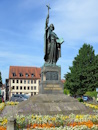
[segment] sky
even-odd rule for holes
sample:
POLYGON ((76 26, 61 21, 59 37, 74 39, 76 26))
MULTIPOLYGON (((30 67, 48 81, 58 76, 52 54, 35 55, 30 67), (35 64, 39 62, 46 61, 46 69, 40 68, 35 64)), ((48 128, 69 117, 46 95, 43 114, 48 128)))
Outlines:
POLYGON ((97 55, 98 53, 98 0, 0 0, 0 70, 2 74, 3 83, 5 83, 5 79, 10 77, 9 76, 9 67, 12 66, 31 66, 42 67, 44 63, 44 34, 45 22, 47 15, 48 11, 46 5, 49 4, 51 8, 49 14, 49 26, 52 22, 54 24, 55 28, 54 32, 56 33, 59 38, 63 38, 64 42, 61 47, 61 57, 56 64, 61 66, 61 78, 64 79, 64 75, 68 73, 69 71, 69 66, 72 66, 72 63, 74 59, 77 55, 79 50, 83 45, 85 43, 89 44, 94 47, 93 48, 95 51, 95 55, 97 55))

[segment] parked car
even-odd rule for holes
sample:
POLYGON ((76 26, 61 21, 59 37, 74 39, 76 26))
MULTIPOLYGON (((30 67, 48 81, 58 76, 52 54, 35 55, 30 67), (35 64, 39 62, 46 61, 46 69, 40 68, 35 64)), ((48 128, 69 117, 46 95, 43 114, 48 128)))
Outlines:
POLYGON ((0 95, 0 98, 3 103, 4 101, 3 95, 0 95))
POLYGON ((15 94, 14 96, 13 94, 10 100, 10 101, 14 101, 21 102, 27 100, 27 99, 23 97, 19 94, 15 94))
POLYGON ((25 94, 20 94, 23 98, 27 99, 31 96, 25 94))
POLYGON ((92 101, 94 99, 92 97, 88 96, 83 96, 82 99, 83 97, 83 101, 92 101))

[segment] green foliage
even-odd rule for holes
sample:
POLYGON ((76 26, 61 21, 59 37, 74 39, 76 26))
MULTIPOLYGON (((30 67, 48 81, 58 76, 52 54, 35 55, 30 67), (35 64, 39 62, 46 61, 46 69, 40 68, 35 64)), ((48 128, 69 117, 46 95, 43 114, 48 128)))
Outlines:
POLYGON ((93 97, 97 98, 97 92, 95 91, 88 91, 83 95, 93 97))
MULTIPOLYGON (((1 71, 0 74, 0 88, 2 86, 2 82, 1 71)), ((1 88, 0 90, 0 95, 1 93, 1 88)))
POLYGON ((2 80, 1 73, 0 71, 0 84, 2 84, 2 80))
POLYGON ((2 99, 0 97, 0 103, 2 103, 2 99))
POLYGON ((66 82, 65 84, 65 88, 67 88, 73 96, 74 95, 82 95, 86 93, 88 91, 94 91, 98 85, 98 56, 95 56, 94 52, 93 47, 88 44, 89 45, 85 44, 84 44, 82 48, 80 48, 79 53, 74 59, 73 64, 72 68, 71 66, 70 68, 69 66, 70 72, 65 75, 66 82))
POLYGON ((78 99, 79 102, 83 102, 83 99, 82 98, 78 98, 78 99))
POLYGON ((64 89, 64 94, 69 95, 67 94, 71 94, 70 93, 68 89, 64 89))

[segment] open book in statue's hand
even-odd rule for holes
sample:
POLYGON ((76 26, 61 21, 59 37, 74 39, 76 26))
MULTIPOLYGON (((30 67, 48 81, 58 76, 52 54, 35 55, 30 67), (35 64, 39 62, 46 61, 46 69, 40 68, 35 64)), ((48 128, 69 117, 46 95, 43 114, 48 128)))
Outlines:
POLYGON ((60 44, 62 44, 64 42, 63 38, 59 38, 61 39, 56 39, 56 42, 60 44))

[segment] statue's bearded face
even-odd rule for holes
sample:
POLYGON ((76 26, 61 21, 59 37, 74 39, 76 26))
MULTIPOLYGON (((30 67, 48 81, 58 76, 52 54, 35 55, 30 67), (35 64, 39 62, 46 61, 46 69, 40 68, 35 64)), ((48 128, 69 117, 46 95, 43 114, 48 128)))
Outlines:
POLYGON ((53 31, 55 29, 53 24, 50 24, 50 29, 53 31))

